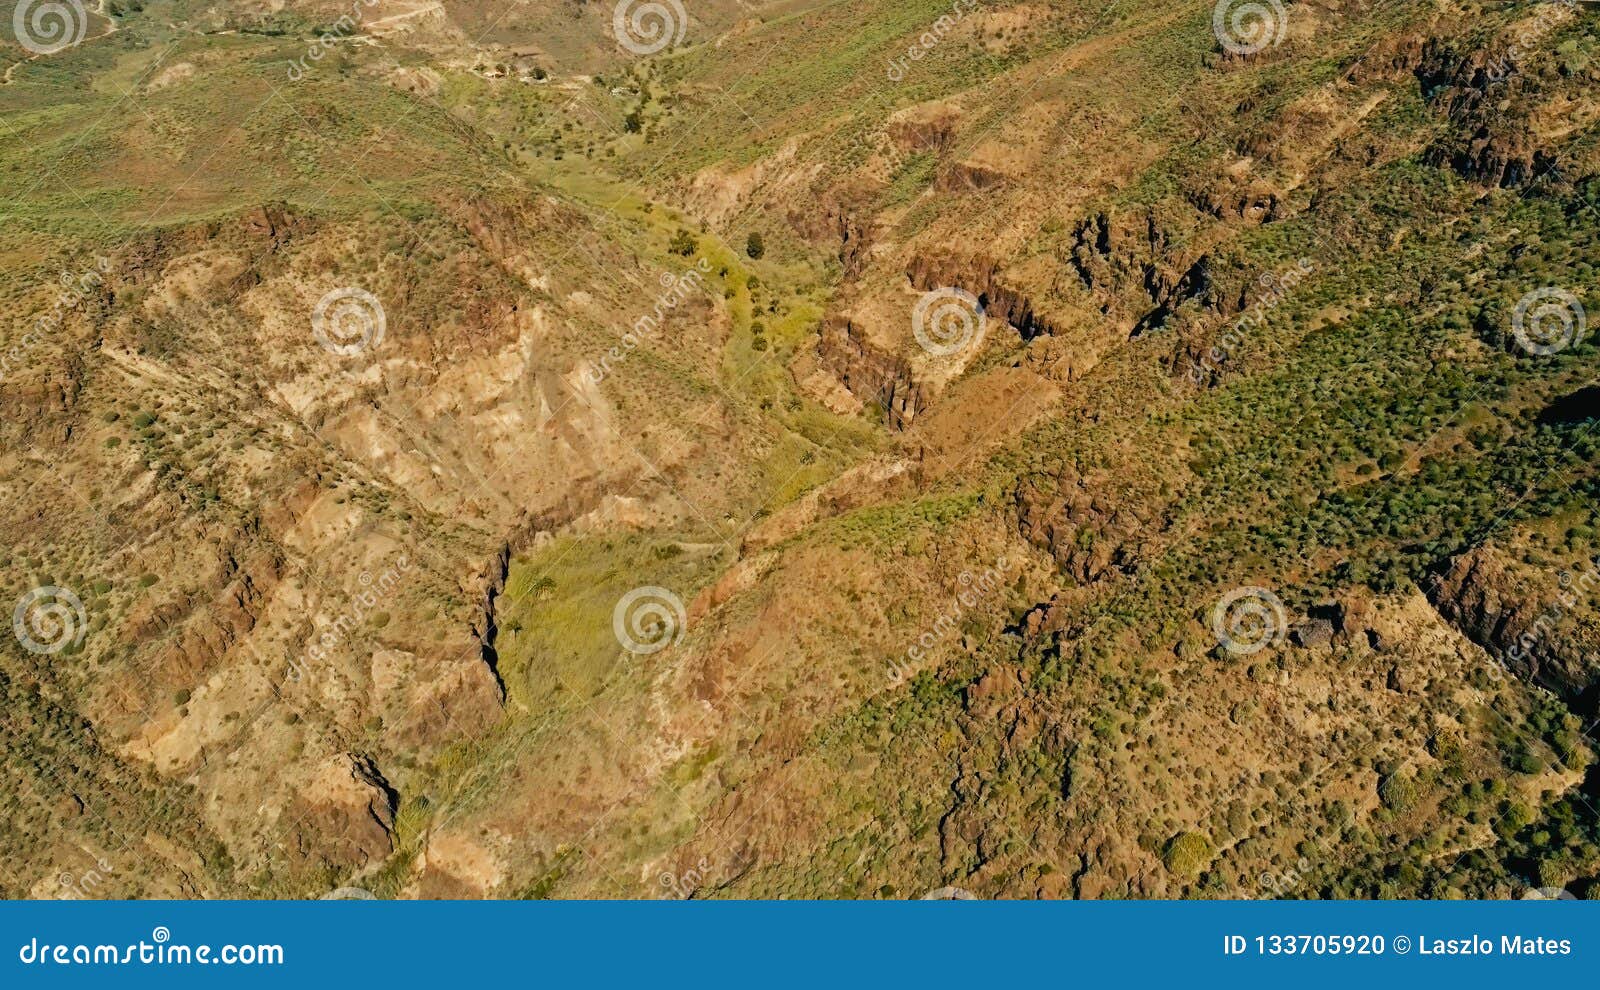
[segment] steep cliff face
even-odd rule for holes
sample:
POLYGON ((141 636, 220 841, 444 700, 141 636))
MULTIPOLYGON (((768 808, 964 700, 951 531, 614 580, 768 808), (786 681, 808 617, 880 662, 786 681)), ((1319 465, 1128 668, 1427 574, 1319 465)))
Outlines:
POLYGON ((874 346, 856 323, 847 316, 840 315, 828 318, 821 327, 817 350, 822 365, 830 370, 849 391, 861 400, 876 403, 883 411, 888 425, 895 430, 907 429, 928 403, 928 390, 914 379, 911 367, 905 358, 874 346))
MULTIPOLYGON (((1130 336, 1162 327, 1177 309, 1188 302, 1211 314, 1225 316, 1237 311, 1239 303, 1226 304, 1214 280, 1212 259, 1204 254, 1189 258, 1190 251, 1174 249, 1171 235, 1152 212, 1140 218, 1100 213, 1082 219, 1074 228, 1069 260, 1086 290, 1102 301, 1103 312, 1127 314, 1130 336)), ((1240 191, 1238 213, 1257 213, 1253 194, 1240 191)), ((1213 203, 1209 192, 1207 206, 1220 216, 1234 211, 1225 205, 1227 193, 1221 203, 1213 203)))
POLYGON ((1425 588, 1440 613, 1516 675, 1556 693, 1588 720, 1600 713, 1600 630, 1596 623, 1596 606, 1600 599, 1600 571, 1593 562, 1547 571, 1531 568, 1494 545, 1484 545, 1445 562, 1425 588))
POLYGON ((1560 158, 1548 140, 1552 116, 1589 115, 1593 109, 1551 103, 1549 98, 1560 86, 1551 84, 1568 70, 1563 63, 1533 58, 1538 47, 1579 15, 1574 4, 1547 4, 1488 43, 1473 45, 1454 38, 1431 37, 1416 54, 1414 74, 1428 103, 1449 121, 1448 132, 1426 153, 1429 163, 1450 168, 1470 181, 1490 187, 1521 188, 1540 182, 1571 180, 1560 173, 1560 158))
POLYGON ((317 766, 298 790, 286 813, 294 822, 290 847, 292 867, 300 870, 325 871, 340 877, 372 866, 385 860, 394 850, 393 828, 398 798, 370 757, 340 752, 317 766))
POLYGON ((1004 321, 1025 341, 1041 335, 1055 335, 1062 332, 1058 324, 1036 310, 1033 300, 1015 285, 1008 284, 1001 272, 999 263, 992 258, 918 254, 913 257, 906 273, 912 286, 923 292, 952 287, 961 289, 975 296, 986 318, 1004 321))

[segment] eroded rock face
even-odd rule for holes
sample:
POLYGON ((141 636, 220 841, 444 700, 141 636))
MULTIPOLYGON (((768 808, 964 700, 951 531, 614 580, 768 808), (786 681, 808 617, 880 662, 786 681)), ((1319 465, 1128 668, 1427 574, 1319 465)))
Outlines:
MULTIPOLYGON (((1131 314, 1129 332, 1135 335, 1164 325, 1177 309, 1187 303, 1197 303, 1204 311, 1225 316, 1237 311, 1239 301, 1225 302, 1214 277, 1214 262, 1209 255, 1188 256, 1173 247, 1171 235, 1152 213, 1139 219, 1102 213, 1082 219, 1074 231, 1069 260, 1086 290, 1104 300, 1103 311, 1131 314)), ((1243 215, 1256 212, 1254 194, 1245 192, 1236 210, 1243 215)), ((1235 206, 1224 204, 1220 209, 1235 210, 1235 206)))
POLYGON ((947 255, 941 256, 917 255, 908 266, 907 275, 912 285, 920 291, 929 291, 949 287, 961 288, 977 297, 988 318, 1002 320, 1014 327, 1024 340, 1043 335, 1056 335, 1059 331, 1057 325, 1036 310, 1033 300, 1021 290, 1007 283, 1001 274, 998 261, 984 257, 961 258, 947 255))
POLYGON ((360 869, 385 858, 394 850, 393 831, 397 797, 373 760, 360 754, 339 753, 322 762, 299 789, 288 813, 299 821, 292 834, 288 850, 292 862, 299 866, 343 870, 360 869))
POLYGON ((1504 188, 1524 187, 1556 172, 1558 161, 1555 156, 1535 145, 1533 137, 1524 131, 1497 132, 1487 124, 1476 130, 1469 139, 1453 147, 1439 147, 1430 152, 1428 159, 1431 164, 1447 166, 1464 178, 1481 185, 1504 188))
POLYGON ((1223 180, 1208 188, 1198 191, 1191 198, 1195 205, 1220 220, 1237 220, 1248 226, 1258 226, 1281 218, 1284 206, 1276 190, 1261 182, 1247 183, 1230 182, 1223 180))
POLYGON ((1513 188, 1526 186, 1557 172, 1558 157, 1546 147, 1530 125, 1529 111, 1539 98, 1539 81, 1525 72, 1528 56, 1503 46, 1460 48, 1453 42, 1433 38, 1423 46, 1414 73, 1425 97, 1455 125, 1450 133, 1426 153, 1428 163, 1449 168, 1467 180, 1489 187, 1513 188))
POLYGON ((904 358, 878 350, 868 342, 862 330, 847 316, 839 315, 829 319, 823 325, 818 346, 818 356, 821 363, 836 375, 848 390, 858 398, 879 403, 884 410, 890 427, 897 430, 906 429, 931 400, 925 387, 914 380, 910 367, 904 358))
POLYGON ((818 244, 832 245, 845 275, 852 278, 861 275, 876 237, 876 225, 866 204, 867 193, 850 185, 824 192, 815 203, 807 203, 804 209, 795 208, 788 213, 788 221, 809 239, 818 244))
POLYGON ((1095 478, 1086 478, 1069 469, 1051 485, 1036 482, 1023 485, 1016 493, 1022 536, 1051 553, 1063 570, 1080 583, 1091 583, 1119 571, 1129 573, 1143 556, 1142 546, 1151 534, 1154 520, 1151 510, 1135 503, 1123 504, 1095 478))
POLYGON ((1600 573, 1592 568, 1530 573, 1502 550, 1486 544, 1450 560, 1424 588, 1439 613, 1518 676, 1548 688, 1591 715, 1594 709, 1596 688, 1600 683, 1600 644, 1595 627, 1595 596, 1600 590, 1600 573))

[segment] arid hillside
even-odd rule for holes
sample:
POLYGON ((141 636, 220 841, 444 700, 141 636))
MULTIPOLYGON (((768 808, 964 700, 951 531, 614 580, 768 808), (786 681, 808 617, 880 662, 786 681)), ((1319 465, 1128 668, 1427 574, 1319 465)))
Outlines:
POLYGON ((0 586, 14 622, 0 646, 6 829, 0 830, 0 893, 13 897, 914 897, 951 887, 983 897, 1600 897, 1600 536, 1594 281, 1600 261, 1600 16, 1588 4, 1487 2, 970 0, 585 2, 68 0, 49 24, 17 2, 0 85, 0 586))

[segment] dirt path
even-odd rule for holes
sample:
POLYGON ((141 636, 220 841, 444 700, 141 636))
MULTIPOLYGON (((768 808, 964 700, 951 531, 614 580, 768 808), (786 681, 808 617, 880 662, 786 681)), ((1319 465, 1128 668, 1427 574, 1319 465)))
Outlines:
POLYGON ((443 12, 444 8, 442 2, 435 1, 420 8, 374 20, 365 24, 368 34, 375 28, 422 15, 437 12, 443 12))
POLYGON ((31 62, 39 56, 36 55, 11 64, 0 78, 0 85, 10 85, 13 80, 13 74, 18 68, 31 62))
MULTIPOLYGON (((11 85, 13 81, 13 75, 17 69, 34 61, 41 57, 38 53, 11 64, 0 77, 0 85, 11 85)), ((120 29, 114 20, 106 17, 106 30, 92 37, 85 37, 69 48, 74 47, 78 44, 85 44, 113 34, 120 29)))

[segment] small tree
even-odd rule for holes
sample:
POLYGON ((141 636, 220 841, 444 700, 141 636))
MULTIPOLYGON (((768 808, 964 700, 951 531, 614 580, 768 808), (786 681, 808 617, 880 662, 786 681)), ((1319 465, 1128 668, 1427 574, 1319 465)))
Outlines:
POLYGON ((748 257, 754 260, 762 258, 764 254, 764 242, 761 234, 757 231, 751 231, 748 236, 745 250, 748 257))
POLYGON ((674 253, 687 257, 695 253, 697 246, 697 242, 695 238, 688 230, 680 228, 670 242, 669 249, 674 253))

